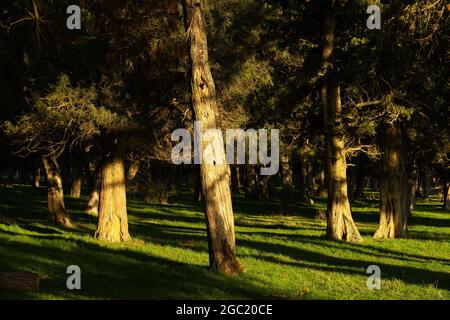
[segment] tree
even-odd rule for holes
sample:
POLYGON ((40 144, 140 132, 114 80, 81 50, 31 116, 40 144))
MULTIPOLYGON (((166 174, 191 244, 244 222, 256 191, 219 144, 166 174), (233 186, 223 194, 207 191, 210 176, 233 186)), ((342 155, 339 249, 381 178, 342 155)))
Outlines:
MULTIPOLYGON (((351 242, 361 241, 362 238, 352 217, 347 188, 347 163, 346 159, 347 155, 343 125, 341 101, 339 80, 336 77, 336 73, 332 71, 328 71, 323 81, 322 93, 323 107, 323 117, 325 130, 327 171, 328 183, 327 218, 327 238, 335 240, 343 240, 351 242)), ((323 7, 324 31, 324 41, 322 55, 322 59, 325 70, 332 68, 332 60, 334 47, 335 29, 335 19, 333 15, 332 1, 326 1, 323 7)))
MULTIPOLYGON (((202 154, 202 162, 200 166, 200 173, 207 228, 210 265, 211 270, 227 273, 237 273, 243 271, 236 257, 236 252, 233 211, 229 183, 229 167, 226 161, 223 143, 214 143, 203 138, 201 142, 202 154)), ((211 73, 208 61, 208 51, 205 21, 203 15, 202 3, 198 0, 184 0, 183 4, 185 27, 188 41, 190 64, 190 74, 192 101, 195 119, 201 122, 203 134, 206 130, 220 128, 220 123, 216 98, 215 85, 211 73)))
POLYGON ((125 169, 123 156, 119 153, 118 149, 113 146, 110 154, 106 155, 102 162, 101 169, 101 189, 99 201, 98 225, 94 237, 100 240, 111 242, 127 241, 131 239, 128 230, 128 223, 126 202, 125 179, 125 169))

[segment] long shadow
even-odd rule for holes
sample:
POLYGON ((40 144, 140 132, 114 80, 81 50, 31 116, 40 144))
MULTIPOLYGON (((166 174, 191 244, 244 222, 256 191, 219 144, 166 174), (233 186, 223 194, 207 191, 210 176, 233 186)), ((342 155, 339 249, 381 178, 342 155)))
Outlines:
MULTIPOLYGON (((239 244, 251 248, 272 253, 279 253, 296 260, 317 264, 326 264, 328 268, 344 273, 354 275, 355 273, 366 274, 367 262, 357 260, 340 258, 326 255, 312 251, 279 244, 273 244, 265 242, 259 242, 246 239, 239 239, 239 244), (352 267, 352 270, 347 269, 352 267)), ((431 283, 439 283, 439 287, 450 291, 450 273, 433 271, 405 266, 398 266, 382 263, 374 259, 373 263, 379 265, 385 277, 392 279, 400 279, 405 282, 413 284, 423 285, 424 282, 431 283)), ((278 263, 298 266, 297 262, 287 262, 276 259, 278 263)), ((310 268, 324 268, 321 266, 309 265, 310 268)), ((259 259, 266 260, 267 256, 261 255, 259 259)), ((274 257, 267 261, 273 262, 274 257)))
POLYGON ((246 274, 236 277, 223 275, 209 272, 206 267, 173 261, 164 258, 126 249, 113 249, 71 238, 70 242, 74 244, 75 248, 69 249, 9 241, 1 245, 4 258, 0 263, 3 270, 10 271, 28 271, 32 270, 40 274, 44 274, 49 278, 42 281, 42 292, 69 298, 77 298, 77 295, 65 288, 67 276, 66 271, 67 266, 74 264, 78 265, 82 271, 82 290, 80 294, 82 298, 143 299, 192 299, 199 298, 208 299, 218 294, 227 297, 238 297, 246 299, 263 298, 260 286, 264 284, 246 274), (44 255, 45 260, 40 259, 44 255))

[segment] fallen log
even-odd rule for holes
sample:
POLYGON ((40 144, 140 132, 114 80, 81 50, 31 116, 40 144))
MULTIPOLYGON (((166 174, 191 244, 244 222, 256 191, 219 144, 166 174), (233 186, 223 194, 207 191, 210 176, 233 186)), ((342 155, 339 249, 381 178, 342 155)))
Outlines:
POLYGON ((29 272, 0 272, 0 291, 6 290, 17 291, 39 291, 39 275, 29 272))

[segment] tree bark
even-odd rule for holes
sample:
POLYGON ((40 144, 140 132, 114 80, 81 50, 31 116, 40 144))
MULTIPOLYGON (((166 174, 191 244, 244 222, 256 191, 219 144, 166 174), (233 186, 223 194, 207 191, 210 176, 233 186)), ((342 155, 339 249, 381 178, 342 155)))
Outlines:
POLYGON ((79 160, 80 159, 74 158, 72 160, 72 178, 70 195, 75 198, 79 198, 81 195, 82 173, 82 169, 79 160))
POLYGON ((309 197, 308 192, 308 188, 310 172, 310 167, 308 164, 308 160, 303 157, 299 159, 299 182, 298 186, 299 186, 300 201, 306 203, 311 203, 311 199, 309 197))
MULTIPOLYGON (((203 159, 200 165, 200 174, 202 187, 203 201, 205 210, 209 249, 210 270, 228 273, 237 273, 243 271, 236 257, 234 221, 229 180, 230 171, 225 156, 225 148, 221 142, 208 147, 211 142, 203 137, 201 145, 203 159)), ((196 121, 201 121, 201 130, 203 135, 206 130, 220 128, 214 81, 211 74, 208 59, 208 52, 205 21, 203 15, 201 1, 197 0, 184 0, 183 4, 185 24, 189 49, 192 102, 196 121)))
POLYGON ((408 178, 408 185, 409 193, 408 191, 409 201, 409 208, 410 212, 415 209, 416 205, 416 194, 418 186, 418 180, 417 173, 414 169, 412 173, 408 178))
POLYGON ((446 210, 450 210, 450 183, 448 182, 444 182, 443 187, 443 208, 446 210))
POLYGON ((289 214, 289 209, 292 196, 292 189, 293 185, 292 170, 290 164, 289 157, 287 156, 283 156, 281 160, 282 180, 282 194, 283 214, 285 215, 289 214))
POLYGON ((239 166, 236 164, 232 165, 231 166, 231 185, 233 193, 239 193, 240 191, 240 177, 239 166))
POLYGON ((407 237, 407 221, 410 213, 409 206, 408 183, 406 172, 405 161, 403 135, 400 124, 396 124, 386 128, 382 142, 384 149, 381 161, 380 186, 380 220, 378 228, 374 236, 376 238, 394 238, 407 237))
POLYGON ((271 175, 259 175, 257 185, 257 189, 256 191, 258 200, 259 199, 264 199, 268 200, 270 199, 270 195, 271 175))
POLYGON ((326 145, 326 154, 328 185, 327 218, 327 238, 331 240, 342 240, 350 242, 357 242, 363 240, 352 217, 347 188, 347 167, 345 141, 344 131, 341 114, 341 109, 340 86, 333 71, 328 69, 332 68, 332 55, 334 48, 335 26, 335 19, 332 13, 333 1, 326 1, 323 12, 324 22, 324 43, 322 55, 323 65, 327 71, 325 77, 322 89, 323 111, 326 145))
POLYGON ((245 194, 246 198, 252 199, 256 198, 257 194, 256 187, 256 172, 254 166, 250 164, 246 164, 245 167, 245 194))
POLYGON ((64 201, 64 195, 60 169, 56 159, 49 157, 42 157, 42 161, 45 169, 47 180, 48 207, 49 213, 49 222, 54 224, 59 225, 70 228, 74 227, 67 212, 65 208, 64 201))
POLYGON ((129 166, 127 172, 127 181, 132 181, 136 176, 139 171, 140 165, 140 161, 133 161, 129 166))
POLYGON ((357 201, 362 199, 364 195, 364 191, 368 181, 368 179, 366 167, 365 160, 360 158, 357 164, 356 175, 356 184, 353 197, 353 201, 357 201))
POLYGON ((41 175, 40 163, 39 160, 36 160, 34 169, 33 182, 32 188, 39 188, 40 185, 41 175))
POLYGON ((200 168, 194 168, 194 173, 193 175, 194 183, 193 202, 202 202, 203 197, 202 194, 202 187, 200 175, 200 168))
POLYGON ((101 240, 109 242, 117 242, 131 240, 128 229, 128 223, 126 201, 125 170, 124 161, 118 150, 114 149, 102 162, 101 171, 101 185, 99 202, 98 225, 94 235, 95 238, 101 240))
POLYGON ((427 168, 425 171, 423 175, 423 200, 427 202, 430 200, 431 188, 430 179, 430 175, 427 168))
POLYGON ((85 212, 94 215, 98 215, 98 209, 100 196, 101 180, 101 165, 98 163, 93 173, 86 163, 85 169, 85 173, 89 182, 89 186, 90 190, 88 200, 86 205, 85 212))

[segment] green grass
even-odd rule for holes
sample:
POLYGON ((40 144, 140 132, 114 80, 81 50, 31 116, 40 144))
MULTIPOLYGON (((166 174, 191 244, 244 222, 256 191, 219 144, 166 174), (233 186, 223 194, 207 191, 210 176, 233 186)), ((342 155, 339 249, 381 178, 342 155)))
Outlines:
POLYGON ((189 201, 189 196, 170 205, 152 205, 134 200, 128 202, 130 231, 134 241, 118 244, 105 244, 91 239, 97 219, 82 212, 85 199, 66 199, 66 205, 79 228, 75 230, 62 230, 47 224, 46 189, 33 190, 24 186, 15 186, 13 189, 0 188, 0 271, 31 271, 46 277, 41 283, 41 290, 36 293, 0 292, 0 299, 274 299, 450 299, 450 213, 443 211, 437 202, 419 203, 411 218, 410 239, 388 240, 376 240, 372 238, 378 222, 377 203, 368 201, 359 203, 353 207, 354 217, 364 238, 362 244, 350 244, 327 241, 323 238, 326 222, 314 220, 314 209, 326 207, 323 199, 316 199, 315 206, 307 206, 296 203, 292 214, 287 216, 278 215, 281 205, 278 201, 249 201, 241 196, 233 197, 235 216, 238 258, 245 268, 245 273, 237 276, 228 276, 209 272, 206 235, 204 217, 200 206, 189 201), (67 290, 66 285, 66 267, 72 264, 79 265, 82 272, 82 290, 67 290), (382 275, 382 289, 368 290, 366 268, 372 264, 380 265, 382 275))

